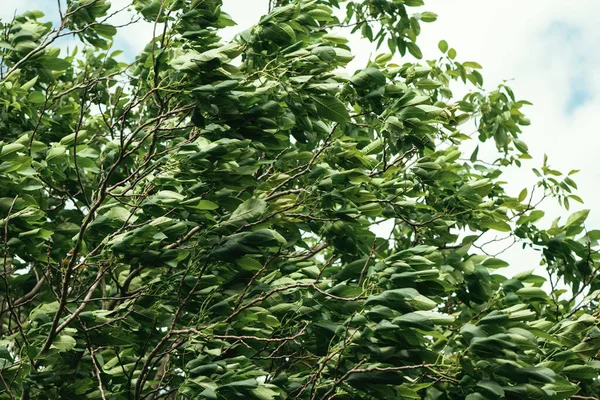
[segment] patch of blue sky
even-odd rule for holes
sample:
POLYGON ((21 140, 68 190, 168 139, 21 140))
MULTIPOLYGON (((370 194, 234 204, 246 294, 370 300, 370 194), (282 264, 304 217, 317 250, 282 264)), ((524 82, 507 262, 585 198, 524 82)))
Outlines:
POLYGON ((551 22, 547 29, 545 33, 552 36, 556 36, 560 41, 573 43, 572 42, 580 41, 582 33, 581 28, 565 21, 559 21, 561 20, 551 22))
POLYGON ((113 51, 122 51, 120 57, 126 62, 132 62, 138 54, 139 49, 135 48, 130 41, 124 38, 117 36, 115 39, 111 49, 113 51))
POLYGON ((569 80, 569 84, 570 88, 568 96, 565 103, 565 111, 567 114, 571 114, 579 108, 583 106, 587 103, 593 99, 592 93, 590 87, 587 82, 584 76, 575 75, 577 76, 572 76, 569 80))
POLYGON ((45 13, 44 20, 48 21, 52 21, 55 26, 60 19, 57 3, 54 1, 19 0, 18 0, 2 0, 2 6, 0 10, 0 19, 6 22, 11 20, 14 16, 19 15, 31 10, 38 10, 45 13))
POLYGON ((565 21, 554 21, 548 27, 543 34, 543 38, 548 44, 550 60, 554 57, 566 58, 569 65, 569 73, 566 77, 568 88, 568 93, 563 104, 565 114, 569 115, 592 100, 593 98, 588 79, 589 77, 588 68, 590 64, 590 60, 587 56, 587 47, 585 44, 585 37, 581 28, 565 21))

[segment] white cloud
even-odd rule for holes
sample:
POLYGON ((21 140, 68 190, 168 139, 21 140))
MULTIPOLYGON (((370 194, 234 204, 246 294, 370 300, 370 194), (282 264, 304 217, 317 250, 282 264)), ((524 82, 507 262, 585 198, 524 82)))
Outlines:
POLYGON ((223 0, 223 11, 229 14, 238 25, 234 27, 229 27, 221 32, 222 36, 225 40, 231 39, 236 33, 241 32, 251 27, 257 23, 263 15, 267 15, 269 0, 223 0))

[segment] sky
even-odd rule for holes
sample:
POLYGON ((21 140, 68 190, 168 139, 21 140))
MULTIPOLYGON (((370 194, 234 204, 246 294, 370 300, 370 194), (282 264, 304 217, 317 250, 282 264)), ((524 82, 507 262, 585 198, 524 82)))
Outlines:
MULTIPOLYGON (((594 201, 600 179, 600 169, 596 166, 600 144, 597 119, 600 115, 600 34, 595 16, 600 14, 600 2, 596 0, 579 0, 566 6, 564 1, 548 0, 504 1, 460 0, 425 0, 426 6, 415 11, 429 10, 438 14, 438 21, 428 24, 423 23, 418 43, 426 59, 439 57, 437 42, 444 38, 457 52, 459 61, 476 61, 482 65, 486 89, 493 89, 506 79, 518 98, 531 101, 534 105, 524 109, 532 124, 524 129, 523 139, 528 143, 533 159, 525 163, 521 170, 507 171, 503 179, 508 181, 507 190, 516 196, 523 187, 531 187, 536 181, 530 168, 541 166, 544 153, 548 155, 550 166, 564 172, 574 169, 582 170, 574 177, 580 188, 577 194, 585 200, 583 207, 573 202, 571 212, 585 207, 592 210, 586 224, 587 229, 600 229, 600 205, 594 201)), ((256 23, 267 11, 268 0, 224 0, 223 10, 230 14, 239 25, 222 33, 226 39, 256 23)), ((143 48, 153 29, 149 24, 137 24, 123 30, 114 46, 133 53, 143 48)), ((51 15, 55 14, 56 2, 48 0, 3 0, 0 18, 7 19, 14 15, 14 10, 41 9, 51 15)), ((535 268, 540 257, 530 252, 524 252, 518 247, 506 252, 501 257, 512 264, 509 273, 535 268)), ((352 70, 364 67, 368 59, 379 53, 373 47, 355 36, 350 43, 356 58, 348 68, 352 70)), ((543 221, 548 224, 557 216, 565 218, 569 214, 548 200, 542 207, 550 217, 543 221)), ((114 0, 115 8, 127 4, 128 0, 114 0)))

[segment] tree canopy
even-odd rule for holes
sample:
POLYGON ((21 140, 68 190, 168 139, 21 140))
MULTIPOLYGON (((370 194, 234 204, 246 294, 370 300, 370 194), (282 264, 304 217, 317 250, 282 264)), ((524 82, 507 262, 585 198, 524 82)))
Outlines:
POLYGON ((222 29, 236 24, 216 0, 134 0, 129 12, 155 26, 141 54, 124 57, 112 44, 121 27, 112 24, 113 10, 107 0, 68 0, 60 3, 60 21, 47 20, 40 11, 30 11, 3 22, 0 40, 0 229, 2 245, 0 280, 0 399, 441 399, 590 399, 600 397, 598 305, 599 231, 585 230, 585 209, 543 228, 539 199, 555 199, 567 208, 578 199, 571 175, 555 171, 544 159, 535 187, 508 194, 501 173, 531 157, 521 135, 527 101, 519 100, 505 84, 485 90, 478 62, 461 60, 445 40, 440 41, 438 59, 424 61, 417 40, 422 26, 438 16, 422 9, 423 0, 274 0, 259 22, 227 43, 219 37, 222 29), (500 231, 523 247, 536 249, 549 275, 540 277, 530 270, 508 278, 497 271, 508 263, 480 249, 488 231, 500 231), (372 42, 377 55, 358 71, 347 70, 352 54, 351 31, 372 42), (463 154, 468 141, 496 147, 496 159, 481 159, 477 151, 463 154), (76 37, 80 45, 65 52, 57 45, 63 37, 76 37), (469 93, 459 98, 451 91, 466 86, 469 93), (570 290, 556 290, 557 281, 566 284, 570 290))

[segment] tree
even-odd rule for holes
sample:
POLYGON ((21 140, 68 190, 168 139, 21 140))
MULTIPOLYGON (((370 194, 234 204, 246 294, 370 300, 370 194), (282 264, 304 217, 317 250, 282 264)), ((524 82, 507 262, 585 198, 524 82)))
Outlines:
POLYGON ((0 375, 0 399, 402 399, 544 399, 595 398, 600 395, 598 380, 600 335, 596 313, 599 291, 597 242, 600 232, 583 228, 588 211, 580 211, 544 230, 538 223, 543 214, 536 202, 553 197, 568 209, 576 183, 544 162, 535 191, 508 194, 502 186, 501 171, 530 157, 525 143, 520 139, 524 105, 505 84, 486 92, 477 62, 459 62, 455 50, 441 40, 439 59, 423 62, 416 42, 422 23, 436 20, 434 12, 414 12, 421 0, 386 0, 354 2, 331 0, 278 1, 256 25, 225 44, 218 35, 221 28, 234 25, 217 0, 133 0, 134 13, 156 26, 145 50, 128 64, 110 47, 119 27, 112 26, 108 0, 67 0, 57 24, 45 21, 42 12, 32 10, 4 23, 0 51, 0 209, 2 236, 0 375), (549 294, 540 287, 548 280, 529 271, 509 279, 494 271, 507 263, 478 249, 489 231, 500 231, 524 246, 539 250, 553 290, 549 294), (336 27, 358 32, 382 51, 359 72, 346 70, 353 57, 347 38, 331 33, 336 27), (497 160, 480 160, 476 151, 468 158, 463 155, 464 143, 471 138, 458 127, 469 119, 475 122, 479 142, 497 146, 497 160), (82 47, 64 55, 54 44, 65 36, 76 36, 82 47), (470 94, 455 99, 451 87, 469 84, 470 94), (559 279, 570 287, 570 293, 553 289, 559 279))

